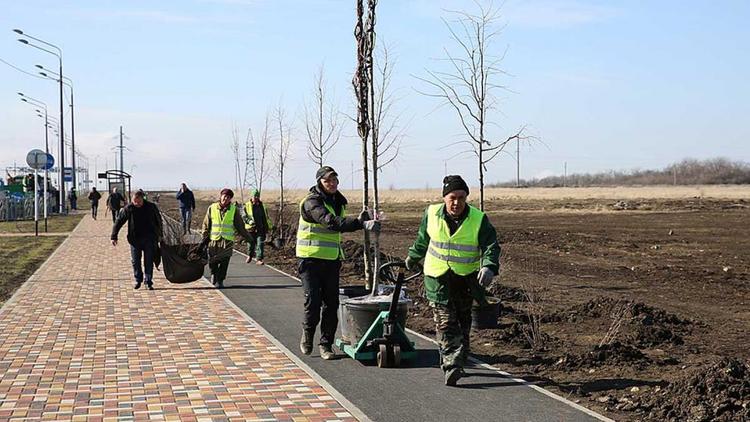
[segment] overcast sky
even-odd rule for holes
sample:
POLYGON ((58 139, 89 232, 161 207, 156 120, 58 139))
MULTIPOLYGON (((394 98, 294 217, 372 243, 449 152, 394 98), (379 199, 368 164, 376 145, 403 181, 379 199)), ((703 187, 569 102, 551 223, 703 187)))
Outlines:
MULTIPOLYGON (((73 1, 0 0, 0 167, 24 163, 27 150, 43 147, 43 125, 30 106, 19 101, 18 91, 44 101, 58 114, 58 91, 54 82, 24 74, 9 65, 34 74, 36 64, 56 69, 55 57, 17 42, 14 28, 58 45, 63 49, 64 74, 74 80, 76 145, 100 171, 113 166, 114 148, 120 124, 126 133, 125 170, 134 174, 134 185, 147 188, 177 188, 183 181, 194 187, 235 186, 230 144, 234 122, 243 134, 250 127, 258 133, 267 110, 282 104, 289 114, 294 142, 287 183, 300 188, 313 183, 315 168, 306 157, 301 105, 312 91, 314 73, 324 63, 327 80, 344 113, 354 115, 351 76, 355 66, 354 0, 271 0, 73 1)), ((501 11, 502 31, 491 48, 495 55, 506 54, 501 67, 508 73, 496 81, 509 89, 497 92, 499 109, 493 112, 490 139, 503 139, 524 125, 543 142, 521 148, 521 177, 530 178, 562 173, 565 162, 569 173, 661 167, 682 159, 723 157, 750 162, 750 84, 747 79, 750 66, 750 1, 567 1, 507 0, 501 11)), ((442 69, 443 48, 452 45, 442 17, 450 17, 446 10, 475 10, 472 1, 444 0, 381 0, 378 5, 377 40, 389 44, 396 60, 392 84, 406 135, 400 157, 380 176, 383 188, 438 186, 445 170, 464 175, 472 186, 478 183, 475 159, 450 144, 463 139, 460 123, 451 110, 416 92, 427 87, 414 76, 426 76, 426 69, 442 69)), ((343 187, 357 186, 360 149, 353 123, 327 161, 338 170, 343 187)), ((488 166, 487 182, 514 180, 515 158, 503 154, 488 166)))

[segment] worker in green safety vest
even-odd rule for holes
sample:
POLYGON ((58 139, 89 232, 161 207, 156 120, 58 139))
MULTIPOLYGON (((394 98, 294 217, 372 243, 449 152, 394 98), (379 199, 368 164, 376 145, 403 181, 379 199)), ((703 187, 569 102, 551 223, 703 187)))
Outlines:
POLYGON ((250 263, 254 256, 257 265, 264 265, 264 245, 267 234, 273 230, 273 224, 270 218, 267 207, 260 199, 260 192, 257 188, 252 191, 252 199, 244 204, 244 215, 245 227, 253 236, 253 242, 248 243, 248 256, 245 263, 250 263))
POLYGON ((207 244, 212 284, 217 288, 223 288, 236 236, 238 234, 249 243, 252 241, 252 236, 245 228, 244 222, 236 204, 232 202, 234 194, 231 189, 225 188, 220 191, 219 201, 210 205, 203 220, 202 231, 203 243, 207 244))
POLYGON ((338 175, 332 167, 323 166, 316 173, 316 185, 310 188, 308 195, 300 202, 300 214, 296 245, 296 255, 299 259, 298 270, 305 294, 303 328, 300 344, 301 353, 311 355, 314 335, 319 321, 321 332, 319 346, 320 356, 324 359, 329 360, 335 357, 332 346, 338 322, 337 310, 339 305, 339 276, 343 254, 341 247, 341 233, 363 229, 375 232, 380 231, 380 221, 372 220, 366 210, 357 217, 345 217, 347 200, 338 190, 338 175))
POLYGON ((440 351, 441 363, 446 385, 454 386, 464 374, 463 370, 469 353, 472 303, 475 299, 481 303, 486 301, 484 289, 498 272, 500 250, 495 229, 482 211, 466 203, 469 192, 468 186, 459 175, 450 175, 443 179, 443 203, 431 205, 425 211, 416 240, 408 252, 405 262, 408 269, 418 269, 423 258, 425 295, 432 309, 440 351))

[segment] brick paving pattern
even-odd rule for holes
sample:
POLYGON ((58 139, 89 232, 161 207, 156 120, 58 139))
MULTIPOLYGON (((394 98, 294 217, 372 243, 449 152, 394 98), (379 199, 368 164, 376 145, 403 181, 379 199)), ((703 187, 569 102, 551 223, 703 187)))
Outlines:
POLYGON ((121 231, 120 242, 115 249, 109 243, 110 218, 93 220, 87 215, 65 242, 45 264, 0 311, 0 420, 173 420, 196 421, 257 420, 355 420, 353 416, 320 385, 290 359, 255 327, 225 301, 221 294, 204 281, 185 284, 169 284, 160 272, 155 272, 154 291, 134 290, 125 228, 121 231))

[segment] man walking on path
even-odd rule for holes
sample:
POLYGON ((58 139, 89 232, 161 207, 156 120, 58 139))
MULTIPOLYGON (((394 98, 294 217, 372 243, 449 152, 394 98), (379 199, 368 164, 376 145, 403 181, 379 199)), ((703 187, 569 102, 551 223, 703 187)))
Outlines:
POLYGON ((112 220, 114 224, 120 209, 125 205, 125 199, 123 195, 118 192, 118 188, 116 186, 112 191, 107 200, 107 208, 111 211, 112 215, 112 220))
POLYGON ((70 191, 68 195, 68 198, 71 206, 71 210, 77 210, 77 195, 76 190, 73 186, 70 191))
POLYGON ((334 169, 325 165, 316 172, 316 185, 310 188, 308 195, 300 204, 300 216, 297 234, 296 255, 299 259, 298 270, 305 294, 303 330, 299 348, 303 354, 309 355, 312 351, 314 334, 319 322, 321 333, 319 347, 320 354, 323 359, 329 360, 335 357, 332 346, 338 322, 337 311, 339 304, 339 277, 343 252, 341 248, 341 233, 363 229, 375 232, 380 231, 380 221, 371 220, 366 210, 361 213, 358 218, 345 217, 347 200, 338 190, 338 176, 334 169))
POLYGON ((92 187, 92 191, 89 193, 88 198, 90 202, 91 208, 92 217, 95 221, 97 218, 99 200, 101 199, 101 193, 97 191, 96 187, 92 187))
POLYGON ((260 191, 255 188, 252 192, 252 199, 244 204, 245 220, 245 227, 249 232, 254 233, 254 241, 248 244, 248 257, 245 262, 250 263, 255 256, 257 265, 263 265, 264 253, 264 243, 267 235, 273 228, 267 208, 260 198, 260 191))
POLYGON ((425 295, 432 309, 441 356, 441 368, 444 372, 446 386, 454 386, 463 375, 463 370, 469 353, 472 303, 474 299, 482 303, 486 301, 484 287, 488 286, 499 269, 500 248, 497 240, 496 231, 485 214, 473 206, 466 204, 469 188, 461 176, 453 175, 443 178, 443 203, 431 205, 427 208, 422 219, 416 240, 409 250, 406 265, 408 269, 417 269, 424 258, 424 275, 425 295))
POLYGON ((208 209, 203 221, 202 228, 203 243, 208 245, 209 266, 212 276, 212 284, 217 288, 222 288, 232 254, 235 238, 237 233, 251 244, 252 236, 245 228, 244 222, 236 206, 232 201, 234 194, 230 188, 221 189, 219 201, 212 204, 208 209))
POLYGON ((153 272, 154 256, 158 240, 162 237, 163 231, 161 214, 157 206, 145 199, 143 190, 138 190, 133 196, 131 203, 126 206, 118 216, 113 227, 111 237, 112 245, 116 246, 118 242, 118 232, 127 221, 128 225, 127 239, 131 249, 131 258, 135 280, 135 289, 139 289, 144 281, 144 275, 146 285, 149 290, 153 290, 153 272), (143 259, 143 269, 141 265, 141 259, 143 259))
POLYGON ((195 209, 195 200, 193 192, 189 189, 185 183, 182 183, 179 191, 177 192, 176 197, 179 202, 179 206, 182 220, 182 225, 184 233, 188 233, 190 230, 192 215, 195 209))

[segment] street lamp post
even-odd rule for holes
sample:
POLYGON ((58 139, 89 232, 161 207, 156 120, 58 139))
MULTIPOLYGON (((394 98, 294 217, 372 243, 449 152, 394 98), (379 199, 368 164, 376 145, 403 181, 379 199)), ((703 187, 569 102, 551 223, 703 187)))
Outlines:
POLYGON ((76 154, 75 147, 74 102, 74 94, 73 81, 69 78, 61 75, 51 70, 45 68, 41 65, 37 63, 36 67, 44 71, 38 73, 47 78, 59 82, 60 79, 68 82, 63 82, 70 90, 71 96, 70 100, 71 118, 71 144, 72 156, 71 156, 73 172, 72 186, 77 188, 76 154))
MULTIPOLYGON (((61 76, 59 80, 59 109, 60 119, 59 123, 61 136, 60 145, 61 152, 64 151, 64 126, 63 119, 64 115, 63 108, 63 79, 62 50, 55 45, 27 34, 19 29, 12 30, 25 38, 18 39, 19 42, 30 46, 53 55, 57 57, 59 62, 59 75, 61 76), (28 40, 29 39, 36 41, 57 50, 57 53, 33 43, 28 40)), ((61 170, 59 183, 60 185, 60 212, 62 215, 65 211, 65 197, 64 164, 64 154, 61 154, 60 161, 60 166, 61 170)))

